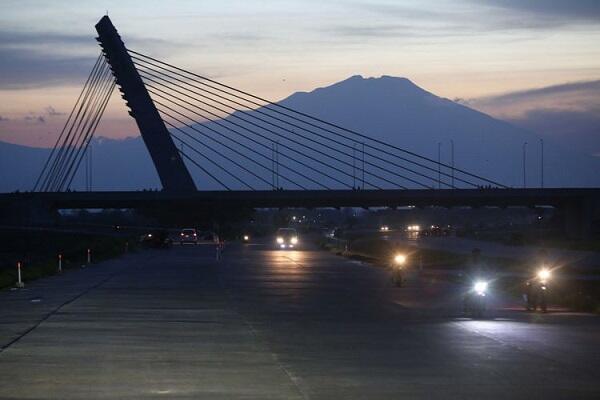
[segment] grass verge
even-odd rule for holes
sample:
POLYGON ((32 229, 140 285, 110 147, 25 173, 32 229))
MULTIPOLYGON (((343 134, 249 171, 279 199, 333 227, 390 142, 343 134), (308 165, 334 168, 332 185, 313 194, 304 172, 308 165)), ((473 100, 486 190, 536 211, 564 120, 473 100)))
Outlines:
POLYGON ((115 237, 103 235, 55 232, 27 231, 0 231, 0 243, 2 243, 2 250, 0 250, 0 289, 14 286, 17 280, 17 274, 16 265, 19 260, 22 264, 21 272, 23 281, 27 282, 58 273, 58 254, 62 254, 63 261, 62 266, 63 270, 79 267, 87 262, 87 249, 91 249, 92 262, 97 262, 118 256, 125 252, 126 243, 134 245, 136 242, 127 237, 115 237))

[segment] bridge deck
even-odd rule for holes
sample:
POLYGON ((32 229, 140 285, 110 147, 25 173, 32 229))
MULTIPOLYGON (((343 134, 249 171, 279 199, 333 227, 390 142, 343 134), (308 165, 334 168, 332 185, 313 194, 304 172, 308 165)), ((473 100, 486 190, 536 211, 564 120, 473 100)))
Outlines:
POLYGON ((115 191, 93 192, 27 193, 10 193, 0 194, 0 205, 31 202, 59 209, 80 208, 134 208, 161 204, 239 206, 259 208, 304 207, 308 208, 325 207, 363 207, 440 206, 444 207, 467 206, 477 207, 484 206, 561 206, 586 201, 596 202, 600 197, 600 189, 590 188, 548 188, 546 189, 459 189, 437 190, 293 190, 271 191, 200 191, 189 193, 178 193, 162 191, 115 191))

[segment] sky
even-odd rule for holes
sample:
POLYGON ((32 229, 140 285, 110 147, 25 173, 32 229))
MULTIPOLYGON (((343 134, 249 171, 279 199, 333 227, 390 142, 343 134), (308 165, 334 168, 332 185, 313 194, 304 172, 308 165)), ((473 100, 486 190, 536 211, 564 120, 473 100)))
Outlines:
MULTIPOLYGON (((600 155, 600 2, 596 0, 545 0, 360 1, 283 1, 235 0, 203 1, 23 1, 3 0, 0 21, 0 140, 39 147, 52 146, 99 52, 95 37, 94 25, 107 11, 128 47, 273 100, 282 99, 297 91, 307 91, 339 81, 353 75, 406 77, 427 90, 548 136, 573 135, 584 150, 600 155)), ((98 135, 116 138, 138 135, 137 128, 116 93, 98 130, 98 135)))

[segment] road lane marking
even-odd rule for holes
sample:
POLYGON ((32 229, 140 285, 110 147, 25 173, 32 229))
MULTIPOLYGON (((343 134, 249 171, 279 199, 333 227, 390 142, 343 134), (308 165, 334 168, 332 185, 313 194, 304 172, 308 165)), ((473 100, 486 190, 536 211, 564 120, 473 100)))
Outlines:
POLYGON ((15 344, 23 338, 33 331, 43 323, 56 314, 64 307, 72 303, 93 290, 101 286, 113 278, 122 271, 118 271, 111 274, 106 278, 94 285, 89 287, 80 293, 76 295, 70 299, 64 302, 57 307, 46 314, 32 326, 24 331, 16 337, 7 343, 0 346, 0 354, 10 347, 15 344))

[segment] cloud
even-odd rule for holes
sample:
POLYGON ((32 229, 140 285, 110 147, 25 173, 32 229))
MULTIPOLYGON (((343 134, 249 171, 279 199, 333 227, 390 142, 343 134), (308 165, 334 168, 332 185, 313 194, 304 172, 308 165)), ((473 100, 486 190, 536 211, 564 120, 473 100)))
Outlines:
POLYGON ((94 63, 94 57, 84 57, 50 56, 33 51, 17 49, 4 49, 0 48, 0 57, 3 61, 0 65, 0 89, 24 89, 36 87, 40 87, 55 86, 65 84, 83 83, 94 63))
POLYGON ((496 96, 489 98, 498 101, 511 101, 520 100, 542 96, 551 95, 559 95, 571 92, 594 91, 600 91, 600 80, 595 80, 593 81, 585 81, 561 84, 541 88, 524 90, 496 96))
POLYGON ((575 148, 588 154, 600 153, 600 93, 600 80, 568 83, 540 88, 519 91, 477 99, 454 99, 458 102, 491 115, 508 121, 515 125, 535 132, 541 136, 552 140, 570 148, 575 148))
POLYGON ((28 115, 23 118, 26 121, 31 122, 42 123, 42 124, 46 123, 46 120, 44 116, 40 115, 28 115))
POLYGON ((382 37, 395 37, 407 35, 414 36, 414 29, 407 25, 397 25, 389 24, 383 25, 362 26, 350 25, 339 25, 332 28, 323 29, 328 33, 332 33, 338 36, 347 37, 358 37, 362 38, 369 37, 375 38, 382 37))
POLYGON ((378 3, 371 2, 367 3, 355 3, 354 6, 362 11, 365 11, 388 16, 408 18, 425 19, 433 19, 443 17, 447 15, 447 13, 438 9, 434 10, 430 8, 426 8, 410 7, 405 5, 385 3, 378 3))
POLYGON ((394 38, 418 37, 429 38, 475 36, 483 33, 541 31, 569 25, 595 24, 600 22, 600 1, 595 0, 581 1, 557 0, 540 1, 534 0, 493 0, 486 2, 469 0, 444 3, 436 3, 436 7, 426 4, 411 6, 382 2, 354 2, 353 7, 364 13, 374 14, 366 17, 361 24, 344 25, 323 29, 341 37, 381 38, 396 37, 394 38), (402 25, 395 23, 403 20, 402 25))
POLYGON ((543 108, 547 109, 580 110, 592 110, 600 108, 600 80, 595 80, 591 81, 586 81, 567 83, 540 88, 530 89, 474 99, 456 99, 460 102, 479 109, 502 111, 507 114, 517 114, 525 112, 529 110, 543 108))
POLYGON ((571 21, 596 23, 600 22, 600 2, 596 0, 546 0, 542 1, 538 0, 488 0, 488 4, 504 9, 519 13, 523 16, 549 18, 558 21, 567 22, 571 21))
POLYGON ((0 89, 16 89, 65 84, 83 82, 94 63, 94 56, 77 55, 76 51, 85 46, 93 46, 94 38, 80 35, 72 35, 53 33, 29 33, 1 30, 0 35, 0 57, 3 61, 0 65, 0 89))
MULTIPOLYGON (((46 50, 47 53, 54 53, 58 48, 61 52, 72 53, 77 51, 81 51, 81 48, 95 50, 99 50, 98 44, 93 33, 79 34, 69 34, 43 31, 29 32, 5 30, 0 30, 0 47, 5 48, 46 50), (54 46, 49 52, 48 46, 54 46)), ((141 38, 136 36, 128 35, 124 38, 128 45, 138 47, 155 46, 178 46, 183 45, 160 38, 145 37, 141 38)))
POLYGON ((241 44, 258 43, 268 38, 259 34, 243 32, 245 33, 236 33, 231 32, 227 33, 218 33, 210 35, 213 40, 222 43, 222 42, 229 43, 243 43, 241 44))
POLYGON ((58 112, 54 107, 50 106, 49 106, 45 108, 46 113, 50 116, 62 116, 67 114, 63 112, 58 112))
MULTIPOLYGON (((25 32, 0 30, 0 84, 0 89, 26 89, 40 87, 58 86, 67 84, 82 85, 91 70, 100 49, 93 35, 78 35, 44 32, 25 32)), ((127 41, 134 48, 150 46, 160 52, 167 48, 171 49, 178 46, 168 46, 166 41, 159 39, 140 39, 134 37, 127 41)))
POLYGON ((28 32, 16 31, 0 30, 0 43, 2 43, 2 47, 21 47, 28 46, 43 47, 53 45, 65 45, 76 46, 87 45, 94 42, 94 37, 87 35, 78 35, 47 32, 28 32))

